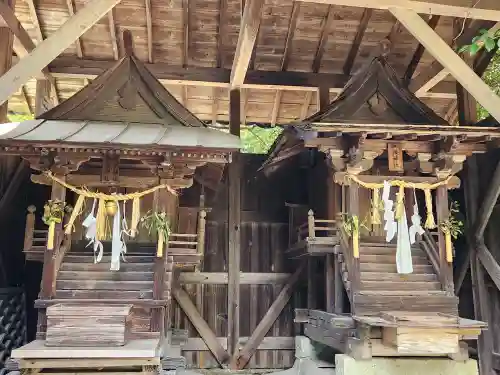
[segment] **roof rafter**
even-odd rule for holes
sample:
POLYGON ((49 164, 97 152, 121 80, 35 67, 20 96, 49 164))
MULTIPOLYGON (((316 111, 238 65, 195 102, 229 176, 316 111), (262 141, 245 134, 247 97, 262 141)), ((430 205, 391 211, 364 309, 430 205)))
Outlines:
POLYGON ((107 13, 108 19, 108 23, 110 35, 110 40, 112 45, 113 53, 113 57, 116 61, 117 60, 119 59, 119 55, 118 44, 116 33, 116 26, 114 18, 114 10, 112 9, 107 13))
POLYGON ((245 5, 244 11, 241 23, 236 50, 231 72, 230 87, 232 89, 238 88, 243 85, 248 68, 252 53, 256 40, 261 20, 261 14, 264 2, 264 0, 248 0, 245 5))
POLYGON ((408 9, 421 14, 429 14, 456 17, 461 18, 478 19, 500 21, 500 3, 496 0, 482 0, 478 2, 472 2, 468 0, 409 0, 323 0, 300 0, 305 2, 329 4, 357 7, 389 10, 391 8, 408 9))
MULTIPOLYGON (((408 84, 410 82, 416 70, 425 51, 425 47, 419 43, 411 60, 405 72, 404 79, 408 84)), ((431 15, 428 21, 428 25, 433 29, 436 28, 441 16, 435 15, 431 15)))
POLYGON ((149 63, 153 63, 153 38, 152 23, 151 4, 151 0, 145 0, 145 11, 147 34, 147 41, 148 57, 148 61, 149 63))
POLYGON ((498 120, 500 120, 500 99, 453 50, 415 11, 402 8, 394 8, 389 10, 425 47, 454 77, 490 114, 498 120))
MULTIPOLYGON (((223 27, 225 24, 225 9, 227 9, 227 0, 219 0, 219 19, 217 27, 217 45, 216 64, 216 68, 221 68, 223 63, 223 52, 222 43, 223 27)), ((219 88, 214 87, 212 95, 212 123, 215 124, 217 123, 218 115, 218 108, 219 88)))
MULTIPOLYGON (((4 2, 0 0, 0 19, 3 19, 6 24, 11 30, 19 43, 14 42, 15 52, 21 58, 27 55, 36 48, 35 44, 27 32, 16 17, 13 10, 4 2)), ((50 73, 48 67, 43 67, 42 72, 46 79, 50 82, 51 86, 52 95, 57 104, 59 102, 54 78, 50 73)), ((30 12, 34 18, 33 22, 37 31, 37 35, 39 35, 40 41, 43 41, 43 36, 40 29, 36 13, 32 1, 28 0, 28 4, 32 3, 33 7, 33 12, 30 12)), ((31 5, 30 6, 31 11, 31 5)))
MULTIPOLYGON (((316 92, 318 87, 327 84, 332 92, 340 92, 350 77, 343 74, 333 73, 318 73, 287 71, 255 71, 249 70, 242 88, 250 88, 272 90, 282 89, 309 92, 316 92)), ((230 88, 230 70, 222 68, 194 67, 185 68, 173 66, 167 63, 144 64, 153 74, 165 84, 176 85, 189 85, 224 88, 230 88)), ((86 78, 93 79, 116 63, 112 61, 81 60, 69 57, 58 57, 48 66, 54 76, 64 78, 86 78)), ((454 82, 442 82, 432 92, 426 93, 423 97, 432 96, 452 99, 456 98, 454 82)))
POLYGON ((354 38, 343 68, 344 74, 349 75, 351 72, 363 38, 365 33, 371 17, 373 13, 373 9, 367 8, 363 12, 359 25, 357 29, 356 35, 354 38))
MULTIPOLYGON (((440 63, 436 61, 424 71, 418 75, 414 81, 410 85, 416 94, 421 95, 430 90, 437 84, 448 77, 449 73, 440 63)), ((456 45, 460 46, 470 42, 484 23, 478 22, 473 25, 462 36, 456 45)), ((500 22, 498 22, 489 29, 490 34, 494 33, 500 29, 500 22)))
MULTIPOLYGON (((183 13, 182 17, 183 27, 183 56, 182 54, 183 67, 186 68, 188 64, 189 58, 189 0, 182 0, 182 9, 183 13)), ((187 90, 187 86, 184 86, 182 90, 182 102, 185 107, 187 107, 188 94, 187 90)))
MULTIPOLYGON (((288 68, 291 48, 294 35, 296 28, 297 21, 300 10, 300 2, 293 2, 293 4, 287 33, 286 38, 284 51, 281 63, 281 71, 286 71, 288 68)), ((277 90, 273 106, 271 117, 271 125, 275 125, 277 121, 282 95, 282 90, 277 90)))

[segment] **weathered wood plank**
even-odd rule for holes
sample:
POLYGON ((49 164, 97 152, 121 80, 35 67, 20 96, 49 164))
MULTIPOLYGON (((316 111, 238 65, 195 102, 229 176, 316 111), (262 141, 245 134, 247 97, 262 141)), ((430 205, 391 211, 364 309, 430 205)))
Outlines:
POLYGON ((194 304, 187 293, 181 288, 176 286, 172 288, 172 293, 186 315, 198 332, 220 365, 224 365, 228 361, 230 357, 229 355, 220 344, 216 336, 197 310, 194 304))
POLYGON ((29 79, 33 77, 46 66, 80 36, 91 27, 105 14, 117 4, 121 0, 91 0, 73 17, 65 23, 47 39, 40 43, 30 54, 23 59, 0 78, 0 104, 5 102, 11 95, 17 91, 20 86, 26 83, 29 79))
POLYGON ((301 273, 306 265, 303 261, 285 285, 256 328, 245 345, 241 350, 237 362, 238 369, 243 369, 254 354, 256 349, 263 339, 291 297, 293 287, 298 280, 301 273))
POLYGON ((130 336, 129 326, 126 321, 130 319, 132 305, 109 305, 63 304, 57 304, 47 308, 47 328, 45 345, 50 346, 80 347, 119 346, 125 345, 130 336))
MULTIPOLYGON (((179 276, 179 282, 183 284, 228 284, 229 280, 228 273, 220 272, 181 272, 179 276)), ((287 273, 270 273, 248 272, 240 272, 240 285, 254 284, 254 285, 277 284, 285 283, 291 275, 287 273)))

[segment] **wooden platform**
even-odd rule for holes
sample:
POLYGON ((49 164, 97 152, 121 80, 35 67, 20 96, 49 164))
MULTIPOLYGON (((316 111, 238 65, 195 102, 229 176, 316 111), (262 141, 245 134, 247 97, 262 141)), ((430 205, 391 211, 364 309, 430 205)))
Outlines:
POLYGON ((36 340, 22 347, 12 351, 12 358, 19 359, 86 359, 90 358, 103 359, 147 359, 159 363, 160 343, 159 339, 140 339, 130 341, 125 345, 120 347, 106 348, 101 347, 97 348, 87 347, 51 347, 45 346, 45 340, 36 340))

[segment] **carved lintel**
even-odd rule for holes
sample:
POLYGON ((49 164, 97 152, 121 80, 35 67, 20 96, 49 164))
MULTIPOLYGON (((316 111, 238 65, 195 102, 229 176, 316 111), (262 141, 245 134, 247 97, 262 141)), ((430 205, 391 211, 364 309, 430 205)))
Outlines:
POLYGON ((463 167, 463 163, 467 157, 464 155, 447 155, 438 159, 434 163, 434 173, 438 178, 442 179, 446 178, 451 175, 454 175, 460 171, 463 167))
POLYGON ((460 138, 456 136, 446 136, 436 144, 439 146, 435 153, 449 153, 457 149, 457 148, 460 143, 460 138))
POLYGON ((23 156, 23 159, 27 161, 28 162, 31 169, 39 171, 44 171, 50 169, 51 165, 52 165, 53 161, 52 157, 48 155, 42 155, 38 156, 23 156))
POLYGON ((382 151, 361 151, 359 161, 355 162, 349 162, 346 168, 347 172, 351 174, 358 174, 365 171, 369 170, 373 167, 375 158, 379 156, 383 152, 382 151))
POLYGON ((103 156, 102 163, 101 182, 109 184, 119 184, 119 167, 120 159, 119 155, 113 155, 107 154, 103 156))
POLYGON ((72 172, 77 171, 82 164, 90 160, 90 156, 80 156, 76 154, 72 155, 73 154, 55 154, 53 160, 53 164, 50 168, 54 174, 62 175, 66 175, 72 172))

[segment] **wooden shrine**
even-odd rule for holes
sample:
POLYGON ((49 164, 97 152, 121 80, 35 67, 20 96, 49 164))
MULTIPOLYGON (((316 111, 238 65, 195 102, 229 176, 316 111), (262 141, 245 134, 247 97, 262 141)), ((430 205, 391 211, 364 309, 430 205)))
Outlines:
MULTIPOLYGON (((499 147, 500 129, 492 127, 450 126, 419 100, 402 84, 383 56, 375 58, 351 80, 337 98, 318 112, 283 132, 261 169, 270 176, 286 165, 293 168, 304 153, 315 155, 317 163, 325 162, 330 168, 323 180, 327 190, 313 189, 308 205, 289 204, 289 241, 288 256, 293 259, 307 259, 309 272, 308 309, 296 309, 296 322, 304 323, 304 334, 312 339, 356 358, 403 356, 447 356, 460 360, 469 357, 465 340, 476 339, 487 324, 458 317, 458 299, 454 293, 453 270, 452 225, 460 231, 447 190, 460 187, 459 173, 467 157, 499 147), (317 258, 325 265, 326 309, 322 312, 314 307, 315 275, 318 271, 317 258), (314 154, 315 148, 322 153, 314 154)), ((314 187, 322 180, 314 179, 314 187)))
POLYGON ((43 219, 49 226, 41 224, 34 207, 28 209, 24 249, 27 260, 43 261, 41 292, 35 306, 39 309, 37 340, 15 351, 13 357, 22 359, 21 368, 36 371, 46 368, 127 367, 130 371, 157 372, 161 349, 169 326, 168 313, 173 273, 177 267, 198 270, 204 256, 205 222, 206 209, 203 200, 189 225, 179 221, 178 198, 181 189, 191 186, 197 167, 231 162, 231 152, 239 150, 239 138, 207 127, 177 101, 133 54, 130 33, 124 32, 127 55, 73 97, 34 120, 9 124, 0 137, 0 154, 19 155, 27 161, 34 172, 31 177, 32 182, 52 186, 51 199, 44 208, 43 219), (147 215, 161 215, 168 228, 141 226, 147 215), (88 345, 99 349, 89 355, 88 345), (99 358, 85 364, 89 357, 99 358), (101 207, 103 224, 99 226, 101 207), (93 227, 97 233, 89 234, 93 227))

